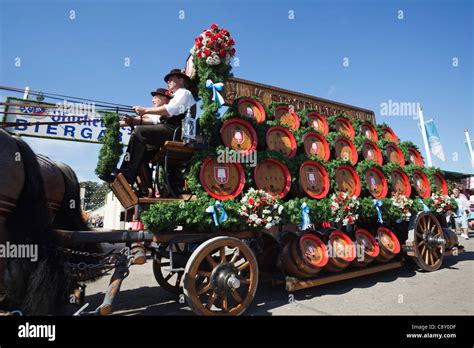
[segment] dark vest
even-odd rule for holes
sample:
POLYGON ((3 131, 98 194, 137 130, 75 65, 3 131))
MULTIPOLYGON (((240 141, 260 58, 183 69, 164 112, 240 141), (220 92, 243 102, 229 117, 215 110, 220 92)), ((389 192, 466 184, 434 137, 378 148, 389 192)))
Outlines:
POLYGON ((174 127, 182 126, 182 122, 186 115, 186 113, 181 113, 183 114, 176 115, 169 117, 165 118, 163 124, 165 124, 174 127))

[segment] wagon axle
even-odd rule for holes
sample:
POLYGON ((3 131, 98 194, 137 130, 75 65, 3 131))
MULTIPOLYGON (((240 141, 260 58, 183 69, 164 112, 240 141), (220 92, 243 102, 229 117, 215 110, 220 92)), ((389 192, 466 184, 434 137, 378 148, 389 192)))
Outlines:
POLYGON ((444 245, 446 244, 446 240, 444 238, 435 236, 430 232, 425 232, 425 233, 423 237, 424 241, 430 246, 444 245))
POLYGON ((237 269, 228 263, 219 264, 211 273, 211 283, 214 289, 220 296, 228 294, 232 291, 240 287, 241 283, 238 277, 237 269))

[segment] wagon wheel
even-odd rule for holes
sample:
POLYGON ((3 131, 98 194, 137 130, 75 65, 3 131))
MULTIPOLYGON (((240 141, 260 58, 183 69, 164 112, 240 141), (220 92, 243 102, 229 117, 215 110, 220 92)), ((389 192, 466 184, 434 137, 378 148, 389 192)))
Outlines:
POLYGON ((432 213, 426 212, 421 212, 416 216, 409 232, 409 239, 412 239, 412 251, 410 254, 415 262, 422 270, 429 271, 435 271, 442 265, 445 249, 445 241, 442 228, 438 220, 432 213))
MULTIPOLYGON (((171 266, 169 258, 162 255, 156 252, 153 262, 153 272, 154 276, 160 287, 169 292, 174 294, 178 294, 182 293, 181 282, 184 271, 171 272, 167 269, 171 266)), ((183 252, 183 246, 179 244, 175 244, 175 252, 183 252)), ((169 252, 169 247, 166 247, 165 251, 169 252)))
POLYGON ((257 262, 251 249, 242 241, 236 238, 221 236, 209 240, 203 243, 195 250, 186 264, 184 280, 184 293, 191 308, 197 315, 240 315, 246 310, 254 298, 258 282, 258 271, 257 262))

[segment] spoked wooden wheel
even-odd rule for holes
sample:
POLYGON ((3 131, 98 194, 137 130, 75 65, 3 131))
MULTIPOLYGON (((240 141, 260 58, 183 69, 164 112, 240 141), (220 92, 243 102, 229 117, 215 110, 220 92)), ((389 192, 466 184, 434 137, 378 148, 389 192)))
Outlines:
MULTIPOLYGON (((156 280, 160 286, 160 287, 169 292, 174 294, 178 294, 182 293, 181 282, 184 272, 184 270, 178 271, 170 271, 171 263, 168 257, 156 253, 153 262, 153 272, 156 280)), ((175 244, 173 252, 175 253, 176 259, 187 257, 183 255, 186 245, 187 244, 182 243, 180 244, 175 244)), ((184 262, 181 264, 173 264, 173 268, 184 268, 184 262)), ((166 252, 169 252, 169 245, 165 249, 166 252)), ((175 260, 175 257, 172 258, 175 260)))
POLYGON ((445 241, 442 228, 438 220, 432 213, 426 212, 421 212, 416 216, 409 232, 409 239, 412 239, 412 249, 409 255, 412 256, 417 266, 426 271, 436 271, 441 265, 443 260, 445 249, 445 241))
POLYGON ((192 254, 186 265, 184 280, 184 293, 191 308, 197 315, 240 315, 246 310, 254 298, 258 282, 258 271, 257 262, 252 251, 244 242, 235 238, 222 236, 211 239, 200 245, 192 254))

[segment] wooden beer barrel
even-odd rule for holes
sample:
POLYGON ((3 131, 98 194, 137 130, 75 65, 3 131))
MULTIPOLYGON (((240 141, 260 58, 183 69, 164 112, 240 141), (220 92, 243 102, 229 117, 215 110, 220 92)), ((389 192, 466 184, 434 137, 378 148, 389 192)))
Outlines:
POLYGON ((336 170, 335 175, 335 179, 337 191, 343 192, 347 192, 350 196, 354 196, 358 197, 360 195, 361 191, 360 179, 357 173, 351 166, 347 165, 340 165, 336 170))
POLYGON ((329 247, 328 249, 330 254, 328 262, 325 268, 325 270, 333 272, 338 272, 348 267, 355 258, 356 255, 355 250, 355 246, 353 242, 346 234, 339 230, 334 230, 329 236, 329 247))
POLYGON ((310 197, 314 199, 321 199, 327 195, 330 187, 329 178, 326 169, 319 163, 315 161, 309 160, 302 163, 299 170, 299 185, 302 190, 310 197))
POLYGON ((305 133, 303 137, 303 142, 305 153, 309 156, 315 156, 325 162, 329 161, 330 155, 330 148, 328 143, 326 139, 322 135, 315 131, 310 131, 305 133))
POLYGON ((283 249, 281 263, 284 270, 290 275, 300 278, 305 278, 314 277, 328 262, 328 254, 326 246, 322 240, 315 235, 307 233, 295 238, 291 238, 285 245, 283 249))
POLYGON ((351 265, 357 268, 364 267, 371 263, 380 253, 380 248, 376 240, 369 231, 360 228, 355 231, 356 246, 359 245, 364 247, 364 254, 363 259, 359 260, 357 256, 351 265))
POLYGON ((369 140, 367 140, 362 143, 362 154, 365 160, 371 160, 375 162, 379 165, 382 165, 383 161, 383 156, 377 144, 369 140))
POLYGON ((250 123, 242 119, 238 118, 233 118, 224 122, 221 128, 220 132, 222 141, 225 146, 238 151, 242 151, 243 154, 249 153, 257 148, 258 137, 254 129, 250 123))
POLYGON ((218 163, 217 158, 215 157, 209 157, 202 163, 200 170, 200 182, 204 190, 211 196, 217 199, 222 200, 231 199, 240 194, 244 187, 245 183, 245 174, 243 166, 239 163, 218 163))
POLYGON ((402 170, 398 169, 394 169, 391 173, 391 191, 396 192, 407 197, 411 196, 411 187, 409 179, 407 175, 402 170))
POLYGON ((389 229, 385 227, 379 227, 377 231, 377 239, 379 246, 380 250, 379 254, 375 259, 376 261, 384 263, 389 261, 395 257, 401 250, 401 246, 395 234, 389 229))
POLYGON ((358 160, 358 156, 357 151, 354 145, 350 140, 346 138, 341 136, 335 140, 334 146, 336 159, 337 158, 338 158, 350 161, 352 165, 356 164, 358 160))
POLYGON ((430 197, 431 193, 431 190, 428 178, 426 176, 422 171, 418 170, 414 170, 412 179, 413 181, 413 185, 415 189, 417 195, 424 199, 430 197))
POLYGON ((383 138, 390 141, 396 143, 394 144, 398 144, 398 139, 393 130, 389 127, 383 127, 382 130, 382 134, 383 138))
POLYGON ((291 158, 295 156, 297 151, 297 145, 296 140, 294 136, 287 128, 280 126, 272 126, 267 130, 266 137, 266 142, 268 150, 276 151, 283 154, 288 158, 291 158))
POLYGON ((384 174, 382 171, 375 167, 370 167, 364 174, 364 179, 367 184, 368 189, 370 193, 373 197, 377 199, 381 199, 386 197, 388 192, 388 184, 384 174))
POLYGON ((423 167, 424 165, 423 160, 420 153, 414 148, 409 148, 407 149, 408 153, 408 162, 417 166, 419 166, 423 167))
POLYGON ((289 192, 291 184, 291 176, 287 167, 279 161, 273 158, 269 158, 259 163, 258 163, 254 170, 254 178, 257 189, 263 190, 274 196, 278 196, 282 198, 289 192))
POLYGON ((375 128, 372 124, 368 122, 365 122, 360 125, 360 130, 363 136, 374 142, 377 142, 379 139, 375 128))
POLYGON ((262 105, 256 100, 249 98, 240 98, 237 104, 237 108, 240 115, 253 119, 258 123, 262 123, 265 121, 266 117, 265 111, 262 105))
POLYGON ((443 194, 446 195, 448 195, 448 185, 446 180, 441 173, 438 172, 433 174, 434 183, 435 187, 434 186, 433 191, 438 191, 443 194))
POLYGON ((300 125, 300 120, 297 114, 293 111, 291 111, 289 106, 287 105, 280 105, 275 108, 274 115, 275 119, 281 124, 282 124, 286 125, 295 130, 299 129, 300 125))
POLYGON ((395 163, 399 164, 401 166, 405 166, 405 161, 404 156, 400 148, 396 145, 392 143, 386 145, 385 150, 388 162, 395 163))
POLYGON ((324 135, 327 135, 329 131, 329 126, 325 118, 320 114, 316 112, 310 112, 307 114, 308 120, 308 125, 317 131, 324 135))
POLYGON ((346 119, 342 117, 338 117, 334 122, 335 127, 336 131, 337 131, 345 135, 352 140, 355 138, 355 131, 351 123, 346 119))

